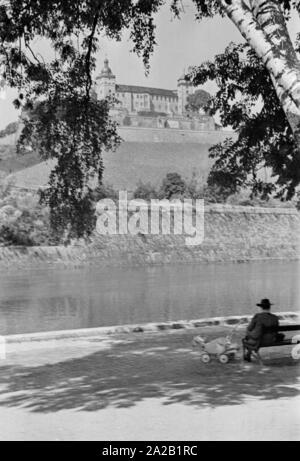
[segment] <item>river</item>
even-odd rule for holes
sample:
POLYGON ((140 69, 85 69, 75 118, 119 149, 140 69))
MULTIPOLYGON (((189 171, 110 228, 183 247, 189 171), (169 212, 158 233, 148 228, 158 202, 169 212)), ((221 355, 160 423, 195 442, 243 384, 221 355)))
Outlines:
POLYGON ((105 268, 101 267, 67 268, 47 267, 43 269, 13 270, 0 271, 0 335, 105 326, 175 320, 184 320, 235 314, 253 314, 256 310, 255 303, 266 296, 274 303, 273 311, 299 311, 299 284, 300 266, 298 261, 270 261, 264 262, 189 265, 185 264, 131 268, 105 268))

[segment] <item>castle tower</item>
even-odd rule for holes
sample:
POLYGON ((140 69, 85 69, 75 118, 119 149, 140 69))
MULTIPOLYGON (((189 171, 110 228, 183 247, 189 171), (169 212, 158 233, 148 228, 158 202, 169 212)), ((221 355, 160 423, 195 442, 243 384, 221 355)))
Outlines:
POLYGON ((188 100, 187 100, 189 95, 194 93, 194 87, 191 82, 187 81, 185 78, 185 74, 184 74, 178 79, 177 83, 178 105, 178 113, 179 115, 183 115, 187 112, 185 108, 187 104, 188 100))
POLYGON ((96 88, 97 96, 99 100, 104 99, 109 96, 109 95, 114 96, 116 92, 116 78, 109 66, 109 62, 107 58, 104 61, 104 66, 101 72, 97 78, 96 79, 96 88))

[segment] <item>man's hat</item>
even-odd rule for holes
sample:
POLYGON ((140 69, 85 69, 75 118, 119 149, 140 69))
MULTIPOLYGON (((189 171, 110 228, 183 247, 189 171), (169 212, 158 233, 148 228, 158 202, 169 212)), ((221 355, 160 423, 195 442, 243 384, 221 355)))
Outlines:
POLYGON ((272 302, 271 304, 269 299, 263 299, 262 298, 261 303, 255 304, 258 306, 264 308, 270 308, 271 305, 273 305, 272 302))

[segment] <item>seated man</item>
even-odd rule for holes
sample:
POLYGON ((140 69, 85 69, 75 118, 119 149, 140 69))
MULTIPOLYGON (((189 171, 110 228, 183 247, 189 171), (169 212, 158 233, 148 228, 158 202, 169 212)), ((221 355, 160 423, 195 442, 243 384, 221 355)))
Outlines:
POLYGON ((256 305, 262 308, 262 312, 256 314, 252 319, 250 323, 247 328, 246 336, 243 340, 244 352, 244 360, 251 362, 251 352, 254 351, 257 353, 260 347, 270 345, 274 343, 279 338, 278 329, 279 324, 278 317, 270 312, 271 305, 269 299, 262 299, 261 303, 259 303, 256 305))

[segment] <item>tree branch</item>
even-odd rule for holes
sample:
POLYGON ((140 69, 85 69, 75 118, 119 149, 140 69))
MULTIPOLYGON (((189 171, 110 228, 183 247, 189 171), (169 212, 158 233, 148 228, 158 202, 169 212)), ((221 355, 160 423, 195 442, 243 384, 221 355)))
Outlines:
POLYGON ((94 17, 92 26, 92 30, 88 38, 88 49, 85 60, 86 65, 86 69, 88 80, 87 87, 86 85, 87 96, 89 96, 89 94, 93 81, 92 83, 91 68, 91 58, 93 46, 93 41, 95 36, 97 25, 99 19, 100 13, 101 5, 98 1, 98 5, 96 13, 94 17))
POLYGON ((288 52, 281 53, 277 42, 273 43, 274 34, 280 34, 281 29, 285 36, 283 21, 283 17, 277 17, 281 12, 276 11, 276 7, 271 0, 251 0, 252 11, 246 6, 243 0, 218 0, 228 16, 234 23, 251 47, 262 60, 269 72, 274 85, 275 89, 285 111, 293 131, 298 138, 299 128, 297 128, 296 119, 300 117, 300 77, 298 61, 291 43, 288 43, 288 52), (267 18, 267 11, 276 12, 277 21, 281 23, 279 27, 271 21, 272 15, 267 18), (264 13, 259 17, 266 30, 264 30, 256 19, 259 12, 264 13))
POLYGON ((26 38, 24 34, 24 40, 25 46, 30 52, 35 61, 40 64, 40 62, 38 58, 37 57, 29 44, 29 42, 26 38))

